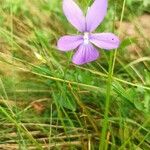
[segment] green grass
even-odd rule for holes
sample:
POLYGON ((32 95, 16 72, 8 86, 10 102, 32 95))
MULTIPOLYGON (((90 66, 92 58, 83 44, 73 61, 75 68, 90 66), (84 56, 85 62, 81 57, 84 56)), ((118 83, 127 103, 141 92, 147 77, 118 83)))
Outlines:
MULTIPOLYGON (((121 37, 122 42, 119 49, 111 51, 100 50, 101 58, 94 62, 81 66, 72 65, 71 59, 74 52, 63 53, 56 49, 56 44, 58 39, 62 36, 68 34, 74 34, 77 32, 67 21, 62 11, 60 0, 0 0, 0 97, 0 149, 5 150, 28 150, 33 149, 37 150, 48 149, 69 149, 74 150, 78 149, 99 150, 150 150, 150 66, 150 42, 144 33, 144 28, 135 19, 141 15, 149 12, 149 5, 147 0, 142 1, 128 0, 115 0, 109 1, 108 13, 104 21, 97 30, 99 32, 113 32, 121 37), (133 35, 122 37, 122 22, 128 21, 131 25, 135 26, 139 39, 133 35), (131 45, 136 46, 134 51, 129 50, 131 45), (141 47, 139 38, 144 40, 141 47), (117 22, 121 25, 116 28, 117 22)), ((84 10, 93 0, 80 0, 79 3, 84 10)))

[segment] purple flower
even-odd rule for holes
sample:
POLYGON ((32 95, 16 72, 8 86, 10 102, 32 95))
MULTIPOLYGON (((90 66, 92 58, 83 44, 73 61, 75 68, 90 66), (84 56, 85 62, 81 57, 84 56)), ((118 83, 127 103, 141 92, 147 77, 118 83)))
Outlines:
POLYGON ((79 7, 74 1, 75 0, 63 0, 63 9, 64 13, 68 20, 76 29, 82 33, 81 35, 68 35, 61 37, 58 41, 57 46, 59 50, 64 51, 69 51, 78 48, 72 59, 73 63, 80 65, 96 60, 99 56, 99 53, 96 48, 97 47, 109 50, 118 48, 120 42, 118 37, 112 33, 92 33, 99 25, 103 20, 107 12, 107 0, 95 0, 91 7, 90 6, 85 17, 82 11, 79 7), (92 45, 94 44, 96 47, 92 45))

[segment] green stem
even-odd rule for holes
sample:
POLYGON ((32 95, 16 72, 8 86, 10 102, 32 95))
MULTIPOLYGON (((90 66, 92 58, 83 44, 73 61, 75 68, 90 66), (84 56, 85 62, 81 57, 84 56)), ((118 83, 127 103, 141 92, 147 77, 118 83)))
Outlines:
MULTIPOLYGON (((109 107, 111 94, 112 84, 113 79, 113 75, 115 64, 117 54, 117 50, 116 51, 115 49, 114 56, 112 52, 109 60, 109 70, 108 75, 107 86, 106 97, 105 110, 104 117, 104 121, 102 125, 103 125, 102 130, 101 136, 100 141, 101 139, 100 143, 99 150, 104 150, 106 145, 106 135, 108 127, 108 122, 109 116, 108 118, 109 111, 109 107)), ((126 1, 127 0, 124 0, 123 3, 122 11, 121 15, 120 24, 121 26, 122 19, 123 21, 124 12, 126 1)), ((119 35, 121 31, 120 30, 119 28, 119 35)))
POLYGON ((112 78, 113 74, 112 63, 113 58, 113 54, 112 52, 110 57, 109 64, 109 70, 107 84, 106 99, 105 106, 104 121, 102 125, 103 125, 101 136, 100 141, 101 139, 100 143, 99 150, 104 150, 105 148, 105 142, 106 134, 108 127, 108 122, 109 116, 108 118, 109 111, 109 107, 111 92, 112 84, 113 76, 112 78))

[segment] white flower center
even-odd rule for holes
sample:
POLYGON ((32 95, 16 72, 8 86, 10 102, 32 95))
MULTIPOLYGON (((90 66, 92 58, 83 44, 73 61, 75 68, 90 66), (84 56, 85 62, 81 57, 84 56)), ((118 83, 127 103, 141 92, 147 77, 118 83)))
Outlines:
POLYGON ((85 32, 83 36, 84 42, 84 44, 88 44, 89 42, 89 33, 87 32, 85 32))

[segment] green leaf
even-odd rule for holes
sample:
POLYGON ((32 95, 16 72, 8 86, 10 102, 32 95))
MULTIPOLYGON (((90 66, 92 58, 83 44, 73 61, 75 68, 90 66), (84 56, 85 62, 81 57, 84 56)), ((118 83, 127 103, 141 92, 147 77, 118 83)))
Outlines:
POLYGON ((71 94, 67 92, 68 93, 62 92, 64 93, 59 93, 57 96, 58 101, 59 105, 62 105, 60 106, 68 109, 74 111, 76 110, 76 104, 71 94))
POLYGON ((128 46, 134 43, 136 43, 136 38, 127 38, 125 39, 121 42, 120 49, 123 49, 128 46))
POLYGON ((136 100, 134 100, 134 104, 137 109, 145 113, 149 113, 150 111, 150 97, 149 92, 148 92, 145 90, 141 88, 137 88, 137 91, 136 91, 138 94, 138 99, 136 100))
POLYGON ((120 83, 115 81, 113 84, 113 87, 114 89, 117 93, 119 95, 123 98, 131 102, 132 104, 133 102, 133 98, 137 97, 136 96, 136 92, 132 89, 126 90, 125 87, 124 89, 120 83))

